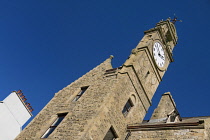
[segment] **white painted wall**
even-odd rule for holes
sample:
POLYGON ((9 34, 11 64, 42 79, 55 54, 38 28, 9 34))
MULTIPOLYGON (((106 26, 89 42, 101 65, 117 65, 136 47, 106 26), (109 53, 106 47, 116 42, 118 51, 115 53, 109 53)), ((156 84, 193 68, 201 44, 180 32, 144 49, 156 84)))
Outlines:
POLYGON ((0 140, 14 140, 15 137, 20 133, 22 129, 21 129, 22 127, 31 116, 31 115, 26 108, 23 103, 20 99, 15 92, 12 92, 8 97, 4 99, 2 103, 0 103, 0 140))

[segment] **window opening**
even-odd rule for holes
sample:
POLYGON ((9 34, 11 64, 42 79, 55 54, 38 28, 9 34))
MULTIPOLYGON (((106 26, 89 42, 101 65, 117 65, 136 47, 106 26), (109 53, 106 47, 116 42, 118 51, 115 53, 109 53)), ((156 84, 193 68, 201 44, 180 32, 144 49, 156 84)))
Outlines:
POLYGON ((119 137, 116 135, 116 133, 113 127, 111 126, 104 138, 103 140, 115 140, 119 137))
POLYGON ((134 106, 131 100, 129 99, 126 103, 122 111, 122 112, 125 117, 128 113, 129 111, 130 113, 131 108, 134 106))
POLYGON ((88 86, 84 87, 81 87, 81 90, 80 91, 73 100, 73 102, 75 102, 83 95, 86 90, 87 90, 88 86))
POLYGON ((177 110, 175 109, 174 109, 169 113, 168 113, 167 117, 168 115, 167 123, 174 122, 178 122, 182 120, 177 110))
POLYGON ((54 122, 48 129, 45 133, 41 138, 47 138, 57 127, 65 117, 67 114, 68 113, 62 113, 64 114, 59 114, 57 118, 54 122))

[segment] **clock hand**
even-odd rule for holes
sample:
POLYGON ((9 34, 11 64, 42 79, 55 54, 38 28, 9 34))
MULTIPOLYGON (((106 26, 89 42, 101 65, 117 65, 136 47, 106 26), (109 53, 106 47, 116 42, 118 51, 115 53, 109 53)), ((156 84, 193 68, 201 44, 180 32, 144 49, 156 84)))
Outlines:
POLYGON ((160 53, 159 46, 157 50, 158 50, 158 55, 160 55, 160 53))
POLYGON ((162 59, 164 60, 164 56, 163 56, 159 53, 158 52, 158 56, 162 59))
POLYGON ((164 59, 164 56, 160 55, 161 59, 165 60, 164 59))

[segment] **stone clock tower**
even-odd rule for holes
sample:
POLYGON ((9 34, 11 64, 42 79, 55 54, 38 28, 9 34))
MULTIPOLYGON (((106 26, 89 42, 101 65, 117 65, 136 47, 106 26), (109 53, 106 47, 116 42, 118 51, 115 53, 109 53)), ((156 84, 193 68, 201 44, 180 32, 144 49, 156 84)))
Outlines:
POLYGON ((133 49, 130 56, 121 67, 113 68, 111 64, 112 56, 77 80, 55 94, 53 98, 22 132, 16 139, 17 140, 29 139, 33 140, 44 139, 50 140, 54 139, 67 140, 110 140, 117 139, 121 140, 128 139, 130 132, 127 131, 127 125, 132 123, 141 123, 148 109, 151 105, 151 100, 159 84, 169 65, 173 61, 172 54, 173 49, 177 42, 177 36, 174 24, 170 22, 170 19, 165 21, 161 21, 153 28, 146 31, 144 36, 135 49, 133 49))

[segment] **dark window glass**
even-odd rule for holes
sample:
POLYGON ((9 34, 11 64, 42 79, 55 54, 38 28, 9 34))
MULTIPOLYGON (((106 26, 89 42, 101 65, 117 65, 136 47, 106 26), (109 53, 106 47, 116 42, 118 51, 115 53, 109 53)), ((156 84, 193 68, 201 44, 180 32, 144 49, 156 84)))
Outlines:
POLYGON ((176 116, 174 115, 169 116, 170 118, 170 122, 174 122, 176 118, 176 116))
POLYGON ((76 96, 73 100, 73 102, 77 101, 84 93, 87 89, 88 87, 89 86, 85 87, 82 87, 81 90, 76 96))
POLYGON ((67 113, 63 114, 59 114, 58 117, 55 121, 49 128, 41 138, 47 138, 56 128, 61 122, 67 114, 67 113))
POLYGON ((58 116, 57 120, 56 120, 52 126, 58 126, 64 118, 66 116, 58 116))
POLYGON ((130 99, 126 102, 126 103, 122 111, 122 112, 125 117, 133 106, 133 104, 130 99))
POLYGON ((116 133, 113 128, 114 127, 110 127, 110 128, 105 136, 103 140, 115 140, 117 137, 116 133))

